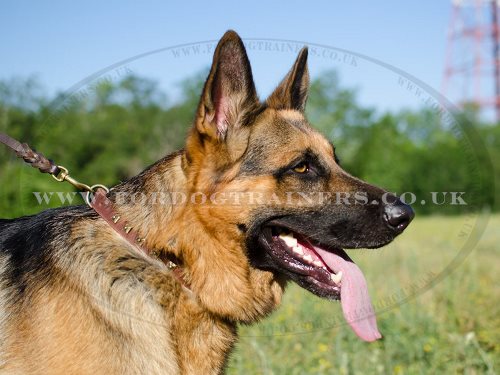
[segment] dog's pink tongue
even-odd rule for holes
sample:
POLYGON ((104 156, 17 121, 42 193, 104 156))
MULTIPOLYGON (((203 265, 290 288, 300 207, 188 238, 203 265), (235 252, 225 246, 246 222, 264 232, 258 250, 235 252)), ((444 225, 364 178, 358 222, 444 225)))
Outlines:
POLYGON ((365 278, 359 267, 350 259, 346 253, 342 251, 342 257, 340 256, 315 247, 315 249, 330 269, 336 273, 342 270, 341 291, 341 303, 344 316, 346 320, 356 334, 362 339, 369 342, 374 341, 382 337, 378 330, 375 313, 368 292, 365 278))

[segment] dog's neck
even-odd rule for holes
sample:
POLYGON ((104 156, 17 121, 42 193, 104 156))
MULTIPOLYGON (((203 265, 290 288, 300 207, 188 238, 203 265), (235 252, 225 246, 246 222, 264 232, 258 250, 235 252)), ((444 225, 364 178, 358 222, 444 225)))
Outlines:
POLYGON ((183 150, 169 155, 155 163, 139 174, 111 189, 109 197, 114 204, 114 211, 127 221, 134 230, 140 237, 145 239, 144 247, 164 252, 171 246, 176 233, 172 233, 172 238, 169 239, 171 224, 182 205, 182 198, 186 193, 186 179, 182 171, 183 150))
POLYGON ((196 195, 189 188, 184 166, 187 161, 184 151, 179 151, 157 162, 137 176, 117 186, 111 191, 110 198, 114 203, 116 212, 124 217, 145 240, 144 247, 175 256, 185 270, 187 281, 201 306, 212 313, 232 321, 253 322, 266 315, 279 305, 285 283, 271 272, 258 270, 250 266, 248 259, 244 253, 236 250, 244 247, 244 236, 234 228, 223 231, 224 223, 217 224, 209 209, 196 203, 196 195))

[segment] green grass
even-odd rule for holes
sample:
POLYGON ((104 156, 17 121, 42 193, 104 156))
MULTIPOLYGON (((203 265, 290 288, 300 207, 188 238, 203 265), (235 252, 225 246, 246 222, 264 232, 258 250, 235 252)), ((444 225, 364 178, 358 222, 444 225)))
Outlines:
POLYGON ((500 270, 500 216, 492 216, 485 231, 472 251, 460 251, 468 238, 469 224, 474 224, 475 218, 457 217, 437 217, 417 218, 403 235, 392 244, 380 250, 351 251, 350 255, 364 271, 378 316, 378 323, 385 340, 370 344, 360 341, 343 322, 340 304, 319 299, 294 284, 286 291, 283 306, 270 317, 259 324, 249 327, 240 327, 240 340, 231 358, 228 370, 229 374, 453 374, 495 374, 500 362, 500 294, 498 274, 500 270), (451 273, 446 267, 455 259, 459 263, 451 273), (416 289, 419 295, 405 300, 416 289), (444 269, 443 279, 439 278, 444 269), (460 234, 465 230, 467 235, 460 234))

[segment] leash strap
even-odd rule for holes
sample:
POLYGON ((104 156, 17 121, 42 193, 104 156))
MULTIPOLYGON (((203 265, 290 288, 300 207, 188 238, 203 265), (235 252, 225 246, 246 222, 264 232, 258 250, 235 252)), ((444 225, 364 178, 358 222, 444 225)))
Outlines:
POLYGON ((42 173, 47 173, 56 176, 60 173, 60 169, 52 160, 48 159, 42 154, 33 150, 25 143, 22 144, 16 140, 4 133, 0 133, 0 142, 8 147, 15 152, 18 157, 23 159, 24 161, 40 171, 42 173))
MULTIPOLYGON (((57 182, 68 182, 81 191, 93 192, 98 188, 102 188, 108 191, 107 187, 100 185, 89 186, 78 181, 70 176, 68 169, 62 166, 55 164, 55 162, 47 158, 42 154, 31 149, 29 145, 25 143, 22 144, 13 138, 4 133, 0 133, 0 142, 8 147, 15 152, 17 156, 33 167, 38 169, 42 173, 49 173, 57 182)), ((90 205, 87 197, 86 202, 90 205)))

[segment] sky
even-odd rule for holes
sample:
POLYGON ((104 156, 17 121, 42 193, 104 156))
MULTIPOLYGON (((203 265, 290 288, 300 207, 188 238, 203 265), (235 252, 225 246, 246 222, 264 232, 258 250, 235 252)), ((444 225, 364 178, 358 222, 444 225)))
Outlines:
MULTIPOLYGON (((217 40, 227 29, 235 29, 248 44, 253 39, 253 47, 248 50, 258 91, 263 96, 268 95, 292 65, 298 48, 305 42, 312 48, 316 48, 316 54, 310 54, 310 71, 313 79, 326 69, 339 70, 341 85, 358 90, 359 99, 362 104, 382 110, 394 110, 422 105, 411 90, 402 88, 399 74, 392 67, 412 76, 439 91, 441 87, 445 59, 446 33, 450 17, 451 1, 440 0, 408 1, 387 0, 382 2, 364 1, 256 1, 248 2, 226 1, 209 2, 125 1, 99 1, 91 0, 83 2, 6 0, 0 4, 0 79, 36 76, 50 94, 71 89, 81 90, 93 81, 79 82, 109 66, 151 51, 183 44, 217 40), (256 43, 256 39, 301 41, 290 43, 275 41, 270 44, 256 43), (358 54, 388 64, 388 68, 359 57, 358 54)), ((115 80, 125 71, 155 79, 168 95, 175 97, 179 81, 210 65, 211 59, 211 43, 174 50, 169 49, 140 58, 106 72, 115 80)))

